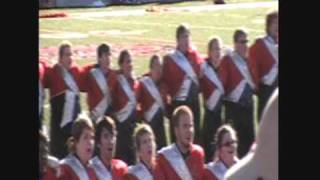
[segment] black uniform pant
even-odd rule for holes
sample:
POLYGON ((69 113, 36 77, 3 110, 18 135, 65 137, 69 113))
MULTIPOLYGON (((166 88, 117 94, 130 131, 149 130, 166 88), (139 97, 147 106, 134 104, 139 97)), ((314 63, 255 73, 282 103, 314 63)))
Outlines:
POLYGON ((253 110, 253 101, 252 101, 245 106, 241 105, 238 103, 234 103, 229 101, 225 101, 226 113, 226 118, 232 121, 233 126, 235 129, 237 133, 238 139, 238 157, 241 158, 248 152, 254 140, 255 134, 254 136, 254 131, 253 110))
POLYGON ((133 134, 135 126, 135 122, 136 114, 134 111, 125 121, 121 123, 117 120, 116 119, 117 131, 116 154, 115 157, 124 161, 129 165, 133 165, 135 162, 135 155, 133 141, 133 134))
POLYGON ((166 136, 164 128, 164 116, 162 110, 159 109, 154 116, 150 123, 149 123, 154 132, 156 140, 157 147, 157 151, 158 150, 167 145, 166 140, 166 136))
POLYGON ((262 84, 260 84, 260 89, 258 95, 258 122, 260 123, 261 118, 262 114, 267 102, 268 102, 269 99, 273 92, 276 88, 277 87, 277 83, 275 84, 270 86, 262 84))
POLYGON ((204 148, 205 154, 205 159, 206 163, 212 160, 212 158, 214 154, 215 149, 214 142, 214 137, 218 128, 222 125, 221 118, 221 104, 219 104, 211 111, 206 108, 205 109, 204 121, 203 125, 202 136, 202 147, 204 148))
POLYGON ((73 114, 72 121, 61 128, 60 124, 62 120, 65 98, 64 94, 52 98, 50 101, 51 105, 51 111, 50 132, 50 150, 51 154, 59 159, 61 159, 65 157, 68 153, 68 148, 67 143, 66 145, 68 139, 71 135, 71 131, 72 125, 74 121, 77 117, 80 112, 80 110, 79 97, 76 97, 75 104, 75 106, 73 114))

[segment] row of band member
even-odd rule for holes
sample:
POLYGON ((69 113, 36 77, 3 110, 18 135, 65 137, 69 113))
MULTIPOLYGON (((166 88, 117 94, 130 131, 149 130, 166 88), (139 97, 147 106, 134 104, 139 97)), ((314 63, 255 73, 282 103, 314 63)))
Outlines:
POLYGON ((221 124, 221 108, 224 103, 226 119, 232 120, 233 125, 238 133, 239 139, 239 158, 247 153, 254 139, 253 105, 252 94, 257 93, 259 100, 259 117, 268 98, 278 84, 278 13, 274 12, 267 15, 266 22, 266 36, 256 40, 248 52, 248 35, 245 31, 240 29, 236 30, 233 37, 234 49, 222 57, 221 51, 222 43, 219 38, 212 38, 208 45, 208 57, 203 60, 195 48, 191 48, 191 36, 189 28, 181 24, 176 31, 176 38, 177 46, 174 52, 164 56, 162 64, 160 56, 152 56, 150 64, 150 72, 144 75, 137 82, 132 76, 131 54, 126 50, 121 51, 118 61, 120 69, 116 71, 109 68, 111 57, 111 49, 106 43, 99 46, 97 52, 98 64, 80 67, 73 62, 71 46, 67 44, 60 45, 58 63, 51 67, 44 61, 40 61, 39 72, 39 110, 41 118, 44 98, 43 88, 49 88, 50 92, 51 117, 50 124, 50 148, 53 155, 60 159, 67 154, 66 140, 70 137, 72 124, 80 111, 79 92, 86 92, 91 119, 95 121, 100 117, 106 115, 114 117, 117 127, 117 140, 116 157, 121 159, 130 165, 134 162, 133 143, 131 136, 136 125, 136 120, 141 119, 151 125, 157 140, 158 149, 166 145, 166 140, 163 123, 163 119, 166 115, 170 121, 171 139, 174 143, 173 128, 171 114, 176 107, 183 105, 190 107, 194 116, 195 134, 195 143, 200 144, 205 148, 206 162, 210 159, 212 152, 210 145, 214 137, 207 134, 213 134, 221 124), (200 134, 200 114, 199 95, 202 91, 205 111, 203 129, 200 134))
POLYGON ((205 155, 202 147, 193 143, 194 131, 193 115, 191 109, 186 106, 180 106, 173 112, 173 122, 175 138, 175 142, 168 146, 156 151, 156 138, 151 127, 147 123, 140 124, 136 127, 133 135, 134 149, 137 157, 133 165, 128 167, 124 161, 114 158, 116 144, 118 143, 116 125, 115 121, 110 117, 105 116, 98 119, 95 125, 89 117, 81 116, 72 124, 71 137, 68 139, 69 153, 63 160, 59 161, 48 153, 48 140, 40 131, 40 144, 39 148, 40 158, 40 176, 42 180, 96 180, 118 180, 122 179, 127 180, 176 180, 180 179, 209 180, 221 179, 225 175, 226 171, 238 161, 237 152, 237 137, 233 128, 228 125, 222 125, 215 135, 215 141, 217 145, 217 150, 214 156, 211 157, 209 163, 205 165, 204 158, 205 155))

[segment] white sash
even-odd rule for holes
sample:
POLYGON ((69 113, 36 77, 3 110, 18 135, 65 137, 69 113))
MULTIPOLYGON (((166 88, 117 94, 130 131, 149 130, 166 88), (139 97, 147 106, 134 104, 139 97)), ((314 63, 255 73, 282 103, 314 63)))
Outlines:
POLYGON ((161 94, 160 94, 159 90, 152 79, 150 77, 146 76, 142 78, 141 81, 144 84, 148 91, 159 105, 160 105, 163 110, 164 108, 164 106, 161 94))
POLYGON ((148 122, 152 122, 151 121, 155 114, 158 110, 160 108, 161 108, 157 103, 153 103, 153 104, 148 110, 144 112, 144 116, 145 120, 147 120, 148 122))
POLYGON ((43 104, 44 106, 44 101, 45 95, 43 87, 41 82, 39 78, 39 117, 40 115, 42 110, 43 104))
POLYGON ((143 163, 140 162, 133 166, 130 166, 128 170, 128 173, 133 175, 139 179, 140 180, 153 180, 153 176, 145 166, 143 163))
POLYGON ((192 83, 192 80, 189 79, 188 76, 184 76, 184 78, 181 86, 178 92, 177 93, 174 97, 175 100, 182 101, 186 100, 187 97, 192 83))
POLYGON ((206 102, 205 101, 206 106, 209 110, 213 110, 217 104, 220 98, 224 93, 224 90, 221 82, 218 78, 216 74, 213 70, 214 69, 210 68, 207 62, 204 62, 201 67, 204 74, 211 82, 217 86, 217 90, 216 88, 211 94, 209 98, 205 100, 206 102))
POLYGON ((179 50, 175 50, 174 53, 170 54, 170 56, 177 65, 184 71, 187 76, 191 78, 191 80, 195 82, 198 86, 199 84, 199 82, 197 76, 192 67, 187 59, 179 50))
POLYGON ((276 44, 273 39, 269 36, 265 36, 267 37, 263 38, 263 42, 264 42, 268 50, 274 59, 277 64, 278 62, 278 48, 276 44))
POLYGON ((100 101, 94 108, 91 113, 92 113, 94 121, 96 118, 103 116, 106 110, 111 103, 111 98, 109 88, 104 74, 100 68, 95 68, 90 71, 90 72, 93 77, 97 83, 100 89, 103 94, 103 98, 100 101))
POLYGON ((119 74, 121 75, 118 75, 118 80, 123 90, 126 94, 129 100, 125 106, 122 109, 115 113, 116 116, 118 121, 122 123, 122 122, 126 120, 132 111, 133 110, 135 109, 136 105, 136 100, 135 95, 129 84, 127 80, 124 76, 124 75, 119 74))
POLYGON ((211 162, 206 165, 208 166, 206 166, 209 171, 216 176, 218 180, 223 180, 223 178, 227 171, 228 170, 224 164, 219 160, 215 162, 211 162))
POLYGON ((109 170, 106 168, 105 167, 102 162, 99 158, 100 157, 96 156, 91 160, 90 159, 93 168, 99 180, 112 180, 112 176, 109 170))
POLYGON ((225 98, 230 101, 235 102, 235 103, 238 102, 242 94, 245 89, 246 84, 247 84, 246 80, 242 79, 244 80, 241 80, 239 84, 236 87, 236 88, 231 91, 225 98))
POLYGON ((154 82, 150 77, 146 76, 142 78, 141 81, 145 86, 148 91, 155 100, 155 101, 151 107, 144 113, 145 119, 149 122, 150 122, 155 114, 158 110, 160 107, 163 111, 165 108, 163 102, 162 97, 159 91, 154 82))
POLYGON ((65 68, 61 65, 59 64, 60 67, 62 71, 62 74, 64 81, 66 84, 70 89, 71 90, 77 93, 79 93, 79 89, 73 77, 66 68, 65 68))
POLYGON ((56 168, 55 169, 59 168, 60 163, 58 159, 54 157, 49 155, 48 158, 48 166, 52 168, 56 168))
POLYGON ((65 126, 67 124, 72 121, 73 112, 75 107, 75 99, 78 94, 79 94, 79 90, 77 85, 73 77, 72 76, 62 65, 58 64, 60 68, 62 71, 62 76, 66 85, 70 88, 66 90, 65 97, 65 101, 64 105, 63 114, 60 126, 61 128, 65 126))
POLYGON ((66 164, 70 167, 72 168, 72 169, 76 174, 80 180, 90 180, 88 174, 87 175, 87 170, 85 168, 80 162, 74 155, 70 154, 71 155, 68 155, 65 159, 61 160, 61 164, 66 164))
POLYGON ((218 77, 217 76, 217 75, 213 70, 210 66, 209 68, 208 62, 204 62, 202 66, 201 65, 202 69, 202 70, 204 74, 210 81, 214 83, 221 92, 222 93, 224 93, 224 89, 222 84, 218 77))
POLYGON ((211 111, 214 109, 218 102, 220 98, 223 94, 218 90, 216 90, 212 92, 209 98, 210 99, 205 100, 205 104, 207 108, 211 111))
POLYGON ((193 179, 187 166, 181 154, 177 148, 175 143, 171 145, 163 148, 158 152, 162 154, 163 154, 166 159, 179 177, 184 180, 191 180, 193 179))
POLYGON ((248 68, 247 64, 239 54, 235 51, 233 51, 231 55, 231 59, 232 59, 237 68, 243 76, 244 78, 251 87, 253 90, 255 87, 255 85, 254 84, 248 68))
POLYGON ((272 56, 275 61, 275 62, 271 69, 267 74, 262 77, 262 82, 267 85, 271 85, 274 81, 276 78, 278 74, 278 49, 276 45, 271 37, 267 36, 268 37, 263 38, 263 41, 269 52, 272 56))
POLYGON ((73 121, 72 120, 72 119, 75 106, 75 102, 77 94, 72 91, 68 90, 65 93, 65 100, 63 110, 62 121, 61 119, 60 127, 62 128, 67 124, 73 121))

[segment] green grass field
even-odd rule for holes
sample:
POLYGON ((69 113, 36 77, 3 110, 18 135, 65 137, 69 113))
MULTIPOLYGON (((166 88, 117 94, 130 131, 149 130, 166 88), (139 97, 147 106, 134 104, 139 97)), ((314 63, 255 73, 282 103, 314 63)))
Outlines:
MULTIPOLYGON (((97 45, 106 42, 112 45, 125 48, 137 45, 153 46, 154 45, 164 45, 175 46, 175 30, 178 25, 182 23, 189 23, 191 30, 193 43, 203 55, 205 55, 207 43, 210 36, 217 35, 221 37, 226 47, 232 45, 232 35, 235 29, 241 27, 246 28, 249 32, 250 45, 253 41, 255 37, 264 35, 264 28, 265 16, 268 11, 278 9, 276 1, 273 6, 252 8, 230 9, 224 9, 213 11, 194 12, 182 11, 154 12, 146 14, 142 16, 111 16, 99 17, 81 16, 80 13, 110 12, 121 10, 134 10, 145 9, 152 6, 163 7, 178 7, 212 5, 212 1, 198 1, 196 2, 188 2, 166 5, 161 5, 151 4, 135 6, 114 6, 103 8, 90 8, 41 10, 39 14, 58 12, 65 12, 69 15, 67 18, 45 19, 39 19, 40 48, 57 47, 62 40, 69 40, 75 46, 84 45, 82 46, 97 45), (86 36, 85 38, 67 38, 62 39, 48 38, 48 35, 64 34, 63 33, 79 33, 86 36)), ((135 74, 139 76, 147 71, 148 60, 151 54, 138 54, 133 57, 133 63, 135 74)), ((94 56, 87 58, 76 58, 77 64, 86 64, 94 62, 94 56)), ((47 98, 44 117, 45 124, 49 122, 50 111, 47 98)), ((261 0, 250 0, 246 1, 242 0, 227 0, 226 3, 255 2, 261 2, 261 0)), ((81 106, 86 111, 85 95, 81 95, 81 106)), ((114 53, 113 58, 112 66, 115 67, 118 54, 114 53)), ((165 54, 166 50, 159 50, 157 53, 161 55, 165 54)))

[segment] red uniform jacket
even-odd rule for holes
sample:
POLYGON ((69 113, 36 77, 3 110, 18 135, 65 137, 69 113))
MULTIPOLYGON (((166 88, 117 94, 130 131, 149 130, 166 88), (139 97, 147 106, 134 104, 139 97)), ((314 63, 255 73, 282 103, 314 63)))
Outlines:
POLYGON ((42 178, 40 179, 45 180, 58 180, 58 177, 56 175, 56 169, 49 167, 48 168, 47 166, 46 171, 42 178))
MULTIPOLYGON (((161 175, 162 177, 160 169, 158 165, 156 165, 154 169, 153 169, 151 173, 152 173, 152 176, 154 180, 158 180, 161 175)), ((124 176, 124 180, 138 180, 140 179, 133 174, 128 173, 124 176)))
MULTIPOLYGON (((188 158, 185 161, 186 164, 193 179, 194 180, 202 180, 204 171, 204 152, 201 146, 194 144, 193 144, 191 148, 190 154, 188 158)), ((167 180, 177 180, 181 179, 173 168, 169 161, 165 158, 163 154, 159 153, 157 161, 158 164, 161 172, 158 178, 160 179, 167 180)))
MULTIPOLYGON (((217 85, 212 82, 206 75, 203 75, 200 79, 200 89, 202 93, 204 99, 209 99, 212 93, 213 92, 217 89, 217 85)), ((219 76, 218 71, 215 71, 216 74, 219 79, 219 76)), ((208 62, 208 59, 205 60, 207 61, 203 63, 206 63, 208 62)))
MULTIPOLYGON (((118 80, 115 86, 114 93, 112 94, 112 98, 115 99, 112 103, 112 105, 115 111, 119 111, 120 110, 126 105, 129 100, 127 95, 123 89, 122 89, 121 85, 118 80)), ((137 84, 135 80, 132 78, 127 79, 127 80, 129 83, 132 90, 135 91, 136 87, 137 89, 137 84)), ((117 71, 118 76, 119 75, 122 74, 121 71, 117 71)))
POLYGON ((128 171, 128 167, 126 163, 124 161, 117 159, 112 159, 112 176, 113 180, 122 180, 124 176, 128 171))
MULTIPOLYGON (((135 92, 137 99, 138 107, 138 112, 139 118, 143 118, 143 113, 147 111, 153 104, 156 100, 154 98, 150 93, 143 83, 139 81, 137 85, 136 92, 135 92)), ((164 106, 167 106, 168 104, 168 89, 165 83, 164 83, 160 80, 157 84, 158 89, 162 98, 162 99, 164 106)), ((148 73, 143 76, 150 76, 150 73, 148 73)))
POLYGON ((223 85, 225 92, 226 95, 228 95, 231 91, 235 89, 244 78, 240 71, 238 69, 229 55, 227 55, 222 58, 219 68, 218 73, 218 74, 223 85))
POLYGON ((262 38, 258 38, 252 46, 250 47, 249 52, 249 56, 248 63, 251 74, 254 82, 258 90, 259 90, 259 85, 261 82, 262 77, 266 75, 271 69, 276 62, 263 41, 262 38))
POLYGON ((51 67, 50 66, 45 60, 41 59, 39 61, 39 78, 43 86, 45 85, 45 81, 47 77, 48 73, 48 71, 51 67))
MULTIPOLYGON (((169 55, 165 55, 167 56, 164 56, 162 77, 163 81, 169 88, 169 93, 173 98, 179 90, 184 78, 185 72, 185 71, 180 68, 172 59, 169 55)), ((187 57, 194 71, 197 75, 198 77, 200 70, 200 65, 203 61, 197 51, 193 50, 190 49, 187 54, 187 57)))
MULTIPOLYGON (((128 171, 128 167, 126 163, 124 161, 117 159, 112 159, 111 162, 111 172, 108 170, 107 170, 110 174, 111 175, 113 180, 122 180, 124 176, 127 172, 128 171)), ((92 160, 92 166, 98 178, 99 174, 99 171, 98 173, 97 170, 100 171, 101 168, 103 168, 107 169, 103 162, 100 158, 96 156, 92 160), (101 161, 99 162, 101 163, 97 163, 96 159, 97 160, 101 161), (103 167, 101 167, 102 165, 103 167)))
MULTIPOLYGON (((47 81, 46 82, 45 87, 49 88, 50 90, 50 97, 52 98, 65 92, 67 89, 68 88, 63 79, 60 72, 60 68, 59 68, 56 63, 52 68, 50 68, 47 81)), ((84 68, 79 66, 75 64, 72 64, 70 71, 74 79, 75 80, 80 91, 86 91, 86 88, 85 83, 87 78, 87 74, 90 69, 90 66, 84 68)))
MULTIPOLYGON (((61 174, 58 179, 61 180, 81 180, 73 170, 71 167, 65 164, 63 164, 60 166, 61 174)), ((86 168, 89 179, 90 180, 97 180, 96 174, 95 173, 93 169, 89 167, 86 168)))
MULTIPOLYGON (((87 87, 87 101, 89 108, 90 111, 92 111, 102 99, 104 97, 103 93, 100 88, 97 82, 93 76, 92 77, 91 73, 88 73, 88 77, 86 85, 87 87)), ((117 76, 115 71, 110 69, 106 76, 106 82, 109 88, 110 93, 112 94, 114 91, 117 81, 117 76)))

